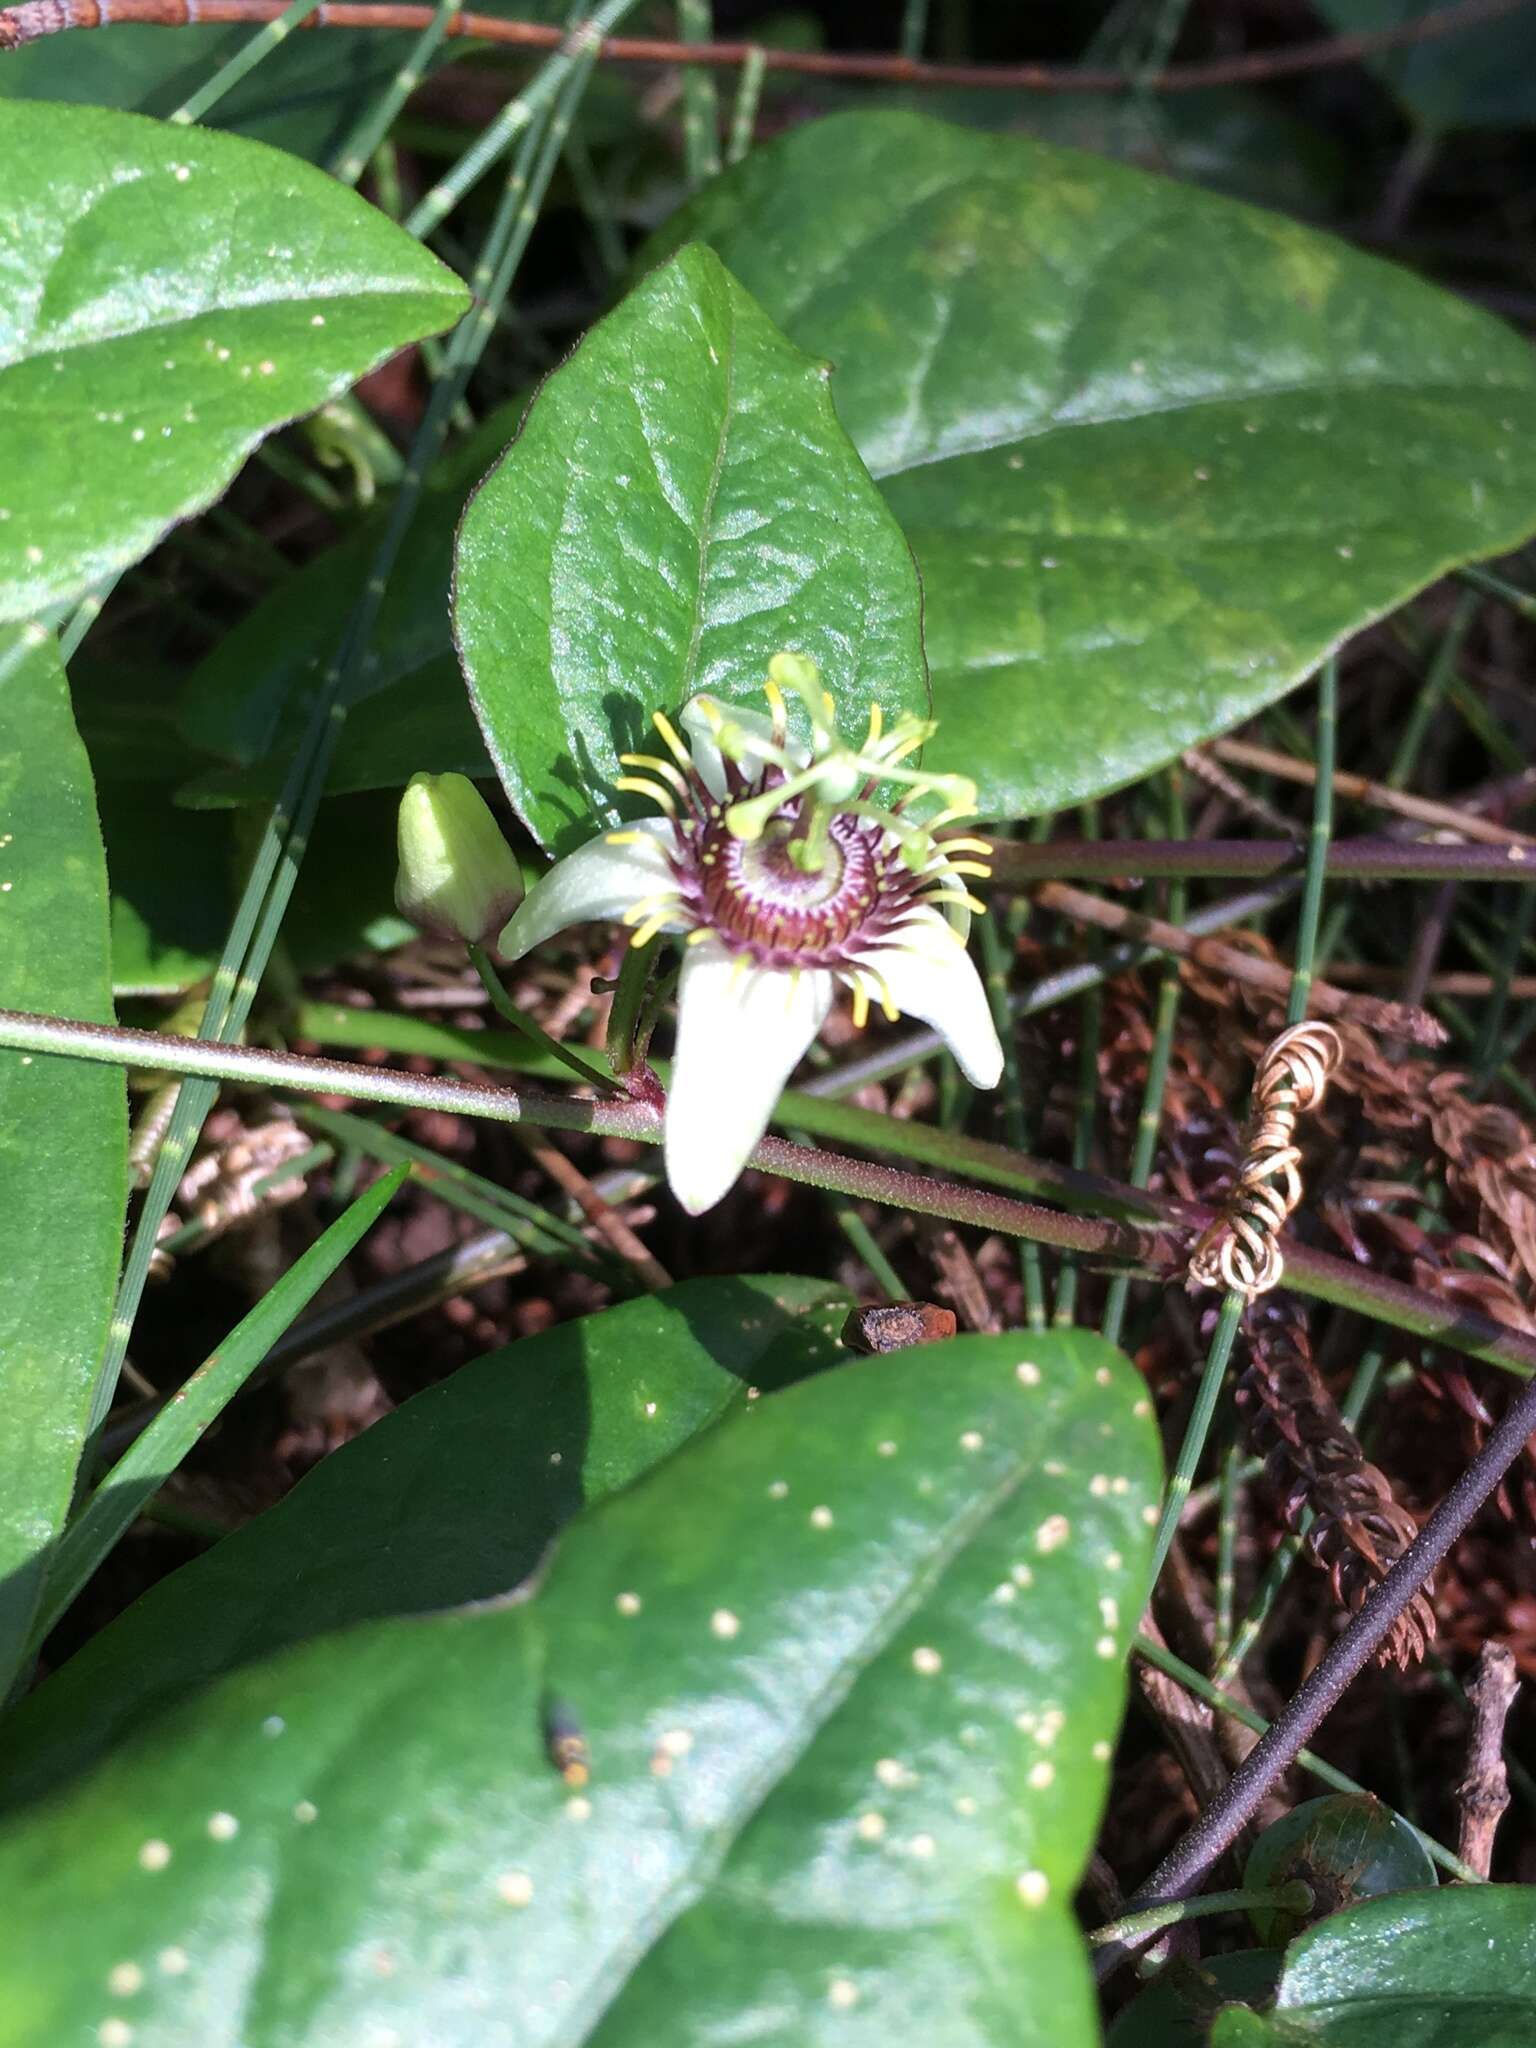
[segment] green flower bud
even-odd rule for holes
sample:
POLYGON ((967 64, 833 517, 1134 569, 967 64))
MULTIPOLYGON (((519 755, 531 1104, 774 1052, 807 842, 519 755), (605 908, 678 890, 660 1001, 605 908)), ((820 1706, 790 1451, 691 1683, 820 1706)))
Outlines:
POLYGON ((398 868, 394 900, 400 913, 430 935, 489 946, 524 894, 518 864, 492 814, 472 782, 464 775, 417 773, 403 794, 398 815, 398 868))

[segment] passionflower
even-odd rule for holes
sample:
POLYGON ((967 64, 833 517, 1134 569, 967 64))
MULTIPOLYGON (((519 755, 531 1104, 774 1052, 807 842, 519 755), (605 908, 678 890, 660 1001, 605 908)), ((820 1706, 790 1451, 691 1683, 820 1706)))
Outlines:
POLYGON ((905 715, 887 732, 877 705, 862 745, 846 743, 813 663, 784 653, 770 663, 767 719, 698 695, 680 714, 681 735, 662 713, 653 719, 667 754, 625 754, 619 787, 649 797, 663 813, 602 834, 559 862, 536 884, 501 934, 500 951, 514 960, 563 928, 589 921, 621 919, 640 948, 664 932, 685 934, 672 1079, 664 1115, 665 1170, 677 1199, 693 1215, 711 1208, 732 1186, 765 1128, 784 1084, 825 1021, 841 986, 851 992, 854 1022, 862 1027, 873 1001, 893 1021, 902 1011, 937 1028, 972 1083, 992 1088, 1001 1074, 1002 1053, 979 976, 964 946, 971 912, 980 909, 963 878, 990 872, 973 857, 989 850, 980 839, 934 839, 935 830, 975 809, 975 788, 964 777, 928 775, 905 764, 935 728, 905 715), (805 704, 813 734, 809 747, 789 737, 786 689, 805 704), (935 796, 943 807, 920 824, 914 812, 935 796), (882 808, 875 794, 894 786, 898 796, 882 808))

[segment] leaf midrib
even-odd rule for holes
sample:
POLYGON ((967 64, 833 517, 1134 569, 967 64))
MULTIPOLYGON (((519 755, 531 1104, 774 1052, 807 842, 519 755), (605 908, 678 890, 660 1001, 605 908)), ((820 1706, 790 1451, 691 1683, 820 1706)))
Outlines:
POLYGON ((684 657, 680 703, 692 697, 704 624, 704 597, 715 505, 723 473, 734 408, 738 338, 737 310, 730 293, 725 293, 728 324, 725 354, 725 385, 719 435, 701 513, 698 542, 698 567, 689 644, 684 657))

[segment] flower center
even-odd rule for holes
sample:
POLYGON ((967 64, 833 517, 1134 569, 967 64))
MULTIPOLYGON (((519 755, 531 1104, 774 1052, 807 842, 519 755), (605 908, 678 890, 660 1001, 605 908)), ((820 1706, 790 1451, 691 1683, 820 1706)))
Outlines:
MULTIPOLYGON (((708 727, 720 779, 708 778, 671 724, 659 711, 652 718, 671 756, 625 753, 620 764, 643 772, 617 778, 616 787, 649 797, 672 820, 671 886, 632 905, 624 915, 640 948, 668 926, 688 930, 690 943, 712 936, 742 958, 768 968, 833 968, 854 988, 856 1017, 868 1006, 862 976, 879 977, 866 956, 896 942, 913 916, 954 906, 980 910, 958 878, 989 870, 953 855, 988 851, 981 840, 950 840, 939 855, 934 829, 974 808, 975 787, 967 778, 910 769, 905 759, 932 733, 931 723, 904 718, 886 735, 878 705, 871 710, 867 738, 858 748, 843 741, 813 664, 783 653, 770 662, 771 730, 740 721, 703 696, 689 707, 708 727), (782 684, 802 699, 815 736, 809 753, 787 744, 787 714, 782 684), (946 805, 938 816, 918 825, 907 808, 914 798, 937 796, 946 805), (873 800, 886 779, 904 791, 888 809, 873 800)), ((636 834, 609 834, 613 844, 631 843, 636 834)))
POLYGON ((844 815, 831 820, 822 867, 807 873, 795 860, 798 802, 792 799, 756 840, 743 841, 730 832, 717 807, 686 827, 674 870, 681 894, 697 921, 733 947, 765 965, 833 965, 846 959, 852 947, 867 943, 888 924, 888 910, 911 908, 911 876, 886 853, 878 825, 844 815))

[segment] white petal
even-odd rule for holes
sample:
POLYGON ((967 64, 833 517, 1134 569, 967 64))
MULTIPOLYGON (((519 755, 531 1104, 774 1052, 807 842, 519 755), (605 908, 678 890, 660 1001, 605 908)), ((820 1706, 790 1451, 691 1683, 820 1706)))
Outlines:
POLYGON ((878 975, 899 1010, 932 1026, 942 1035, 968 1079, 979 1087, 994 1088, 1002 1075, 1003 1055, 979 974, 963 944, 937 911, 924 908, 901 926, 895 941, 860 956, 878 975))
MULTIPOLYGON (((773 720, 765 714, 700 693, 684 707, 679 720, 698 771, 710 793, 718 799, 727 793, 721 754, 715 735, 715 719, 723 718, 746 737, 747 744, 739 765, 749 780, 754 780, 770 761, 752 742, 773 743, 773 720)), ((803 766, 810 756, 807 749, 793 741, 786 742, 783 752, 797 766, 803 766)))
POLYGON ((738 957, 712 939, 687 950, 680 979, 676 1051, 665 1116, 665 1157, 668 1183, 690 1215, 708 1210, 729 1191, 766 1127, 783 1085, 829 1014, 835 985, 829 971, 740 967, 738 957))
POLYGON ((615 845, 603 834, 555 864, 535 885, 501 933, 498 951, 513 961, 556 932, 583 922, 617 919, 635 904, 671 892, 675 887, 668 859, 675 842, 675 827, 668 819, 646 818, 622 827, 625 844, 615 845))
POLYGON ((721 753, 716 739, 714 718, 705 709, 706 704, 719 715, 724 711, 711 696, 701 694, 689 700, 679 715, 679 724, 696 768, 709 793, 718 800, 725 795, 725 780, 721 753))

